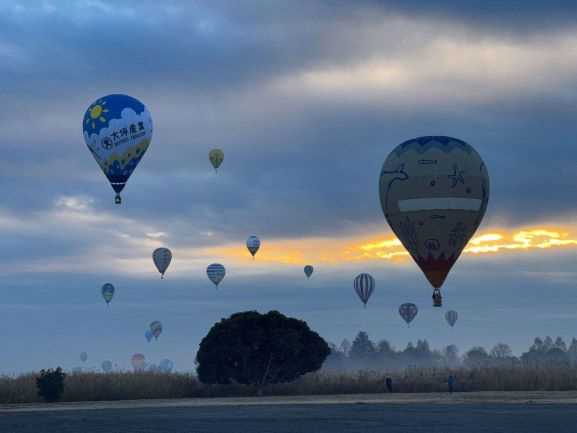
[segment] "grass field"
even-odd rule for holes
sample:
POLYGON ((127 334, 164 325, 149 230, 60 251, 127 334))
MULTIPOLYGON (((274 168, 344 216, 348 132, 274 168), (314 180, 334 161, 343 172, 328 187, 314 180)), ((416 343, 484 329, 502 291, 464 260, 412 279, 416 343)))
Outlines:
MULTIPOLYGON (((238 385, 203 385, 192 374, 174 373, 71 373, 66 377, 63 401, 86 401, 223 397, 266 396, 283 395, 288 396, 307 395, 367 394, 384 392, 384 379, 387 375, 380 372, 361 371, 355 374, 320 373, 310 374, 292 383, 272 385, 262 387, 238 385)), ((556 391, 577 390, 577 368, 488 368, 469 370, 446 370, 432 369, 412 370, 390 375, 393 379, 393 391, 401 393, 447 392, 447 377, 452 373, 456 380, 455 391, 556 391)), ((36 402, 40 401, 36 393, 35 374, 27 374, 15 377, 0 377, 0 404, 36 402)))

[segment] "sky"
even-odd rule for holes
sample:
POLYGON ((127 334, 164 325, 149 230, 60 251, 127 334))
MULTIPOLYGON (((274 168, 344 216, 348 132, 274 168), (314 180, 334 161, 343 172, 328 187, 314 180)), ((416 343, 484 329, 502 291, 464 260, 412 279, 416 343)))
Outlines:
POLYGON ((152 364, 169 357, 180 371, 192 370, 198 344, 214 322, 237 311, 274 309, 303 320, 328 341, 338 343, 364 329, 376 341, 385 338, 398 348, 423 337, 435 348, 455 343, 462 349, 506 341, 518 355, 538 336, 577 337, 576 259, 577 255, 577 126, 577 2, 443 0, 435 3, 416 1, 229 0, 193 1, 112 0, 42 1, 0 0, 0 189, 0 291, 0 373, 10 374, 54 366, 96 368, 107 358, 121 368, 129 368, 131 354, 141 351, 152 364), (378 197, 378 176, 384 159, 398 143, 423 135, 449 135, 470 142, 485 160, 491 180, 491 197, 484 221, 444 285, 445 304, 461 314, 454 329, 445 324, 442 310, 432 308, 428 283, 385 223, 378 197), (82 115, 95 99, 115 92, 137 97, 149 108, 155 128, 151 146, 123 192, 123 206, 114 205, 113 192, 82 139, 82 115), (363 271, 374 275, 377 287, 366 310, 353 292, 353 277, 363 271), (160 245, 171 248, 174 258, 165 280, 160 281, 150 255, 160 245), (228 274, 217 291, 206 278, 206 265, 223 262, 228 274), (402 302, 415 302, 421 310, 410 328, 405 327, 396 310, 402 302), (143 334, 152 320, 161 320, 165 330, 159 340, 148 344, 143 334), (225 161, 216 175, 206 157, 213 146, 225 150, 225 161), (244 246, 250 234, 259 235, 263 244, 254 262, 244 246), (108 309, 99 293, 106 281, 116 285, 116 295, 108 309), (304 277, 303 265, 316 266, 310 281, 304 277), (87 351, 89 360, 82 365, 78 354, 87 351))

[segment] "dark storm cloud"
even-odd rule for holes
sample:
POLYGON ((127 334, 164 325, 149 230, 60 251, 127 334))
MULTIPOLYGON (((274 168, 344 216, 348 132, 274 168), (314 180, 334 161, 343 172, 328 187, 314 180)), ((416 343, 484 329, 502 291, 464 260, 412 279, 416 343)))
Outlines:
MULTIPOLYGON (((435 2, 435 8, 421 2, 361 1, 352 9, 349 2, 162 2, 68 2, 66 7, 31 6, 29 2, 2 4, 0 19, 0 55, 9 60, 0 64, 3 99, 13 109, 0 113, 7 153, 1 164, 6 206, 24 211, 50 208, 58 196, 88 195, 96 198, 95 208, 106 208, 112 193, 85 147, 79 132, 81 113, 96 96, 120 90, 142 98, 152 111, 156 129, 151 149, 126 189, 126 203, 139 203, 124 212, 139 221, 153 220, 160 227, 178 228, 178 242, 205 243, 206 239, 198 233, 214 232, 222 239, 241 239, 253 231, 273 236, 331 235, 383 223, 375 184, 382 160, 397 143, 417 135, 442 134, 459 136, 477 147, 490 168, 494 187, 489 216, 517 224, 559 217, 575 211, 571 159, 564 156, 574 153, 573 119, 577 111, 566 88, 576 80, 550 84, 542 96, 531 89, 495 95, 495 101, 443 102, 442 96, 420 107, 418 93, 405 99, 384 93, 382 98, 320 98, 298 82, 284 94, 276 92, 269 84, 304 72, 344 67, 380 58, 402 60, 421 50, 432 35, 460 41, 498 40, 501 28, 488 29, 498 17, 509 20, 508 29, 528 29, 533 38, 560 30, 576 6, 557 2, 549 3, 546 11, 538 2, 524 2, 522 9, 499 2, 435 2), (224 148, 227 156, 220 174, 214 177, 207 165, 206 152, 212 144, 224 148), (540 13, 547 22, 559 25, 535 25, 540 13), (400 16, 402 22, 388 25, 387 19, 400 16), (470 20, 471 26, 461 26, 461 20, 470 20)), ((526 38, 507 35, 506 44, 527 44, 526 38)), ((465 77, 455 87, 468 92, 468 81, 465 77)), ((434 80, 431 87, 452 85, 434 80)))

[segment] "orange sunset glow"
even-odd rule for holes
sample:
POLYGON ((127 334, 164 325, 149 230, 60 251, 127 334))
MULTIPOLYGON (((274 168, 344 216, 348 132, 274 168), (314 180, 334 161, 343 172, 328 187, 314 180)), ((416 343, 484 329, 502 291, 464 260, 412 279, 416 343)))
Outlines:
MULTIPOLYGON (((293 265, 303 265, 309 263, 320 263, 336 265, 353 262, 380 260, 403 261, 408 258, 408 254, 398 239, 393 237, 384 238, 381 236, 376 235, 357 238, 328 239, 322 238, 311 238, 265 241, 257 255, 257 261, 293 265)), ((471 239, 464 251, 465 254, 477 255, 484 254, 510 254, 515 251, 523 252, 533 250, 540 250, 570 248, 577 247, 577 235, 570 230, 559 228, 540 228, 534 227, 514 230, 494 229, 483 232, 471 239)), ((230 260, 243 261, 250 259, 249 253, 236 244, 210 249, 210 252, 226 257, 230 260)))

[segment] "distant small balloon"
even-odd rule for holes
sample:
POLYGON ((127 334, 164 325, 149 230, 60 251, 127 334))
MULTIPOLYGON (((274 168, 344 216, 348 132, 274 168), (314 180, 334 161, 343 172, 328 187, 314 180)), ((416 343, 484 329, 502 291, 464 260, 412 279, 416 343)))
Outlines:
POLYGON ((112 371, 113 366, 111 361, 110 360, 106 360, 101 363, 102 370, 103 372, 108 373, 112 371))
POLYGON ((103 285, 101 290, 102 296, 104 299, 107 305, 110 303, 114 295, 115 289, 113 285, 109 283, 107 283, 103 285))
POLYGON ((251 235, 247 240, 246 244, 247 248, 253 257, 254 258, 260 247, 261 243, 258 237, 254 235, 251 235))
POLYGON ((160 371, 164 373, 169 373, 173 371, 174 365, 173 361, 172 361, 168 359, 164 359, 160 362, 159 367, 160 371))
POLYGON ((360 273, 354 280, 354 289, 360 299, 363 303, 365 307, 374 290, 375 286, 375 280, 370 274, 366 273, 360 273))
POLYGON ((166 248, 157 248, 153 253, 153 260, 155 265, 157 269, 161 275, 161 279, 163 279, 165 273, 171 262, 172 258, 172 254, 170 250, 166 248))
POLYGON ((163 327, 160 321, 153 321, 150 325, 150 330, 155 339, 158 339, 163 330, 163 327))
POLYGON ((224 278, 226 274, 225 267, 221 264, 217 263, 213 263, 207 267, 207 277, 215 284, 216 288, 224 278))
POLYGON ((81 352, 80 355, 80 359, 83 363, 87 361, 88 357, 87 353, 85 352, 81 352))
POLYGON ((418 308, 415 304, 411 303, 403 303, 399 308, 399 313, 400 315, 407 324, 407 325, 411 323, 416 316, 418 312, 418 308))
POLYGON ((150 343, 153 337, 153 335, 151 331, 150 330, 146 330, 145 333, 145 337, 147 341, 148 342, 150 343))
POLYGON ((133 368, 135 372, 140 372, 144 370, 145 364, 145 357, 143 354, 139 353, 135 353, 132 357, 131 359, 131 363, 133 368))
POLYGON ((312 265, 306 265, 304 268, 304 272, 308 280, 313 273, 314 269, 312 265))
POLYGON ((445 315, 445 318, 449 325, 452 327, 454 326, 458 318, 458 314, 456 311, 450 310, 451 311, 447 311, 445 315))
POLYGON ((215 171, 217 171, 224 159, 224 154, 222 150, 217 148, 213 149, 209 152, 209 159, 215 171))

